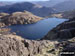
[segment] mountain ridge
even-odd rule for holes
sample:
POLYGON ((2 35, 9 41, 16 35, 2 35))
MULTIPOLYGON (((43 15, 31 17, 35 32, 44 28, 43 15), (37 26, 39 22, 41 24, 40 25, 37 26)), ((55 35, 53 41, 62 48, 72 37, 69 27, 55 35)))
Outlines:
POLYGON ((60 1, 56 0, 50 0, 48 1, 40 1, 32 2, 32 3, 41 5, 47 7, 52 7, 59 3, 63 2, 64 1, 66 0, 58 0, 60 1))
POLYGON ((34 4, 33 4, 29 2, 24 2, 20 3, 16 3, 12 5, 1 7, 0 8, 0 12, 13 13, 14 12, 21 11, 21 12, 25 10, 26 10, 38 16, 44 17, 57 11, 54 10, 54 9, 46 7, 41 6, 34 4), (4 9, 6 10, 3 10, 4 9))
POLYGON ((53 7, 54 8, 58 11, 60 12, 73 10, 75 9, 75 0, 69 0, 62 2, 58 4, 53 7))

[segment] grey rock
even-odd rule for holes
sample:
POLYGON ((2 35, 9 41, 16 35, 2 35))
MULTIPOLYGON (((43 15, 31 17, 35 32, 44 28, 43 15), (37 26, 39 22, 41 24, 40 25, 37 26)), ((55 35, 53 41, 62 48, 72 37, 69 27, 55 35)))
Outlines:
POLYGON ((0 34, 0 55, 3 56, 33 56, 37 54, 42 53, 42 49, 46 47, 46 45, 50 43, 50 42, 45 40, 41 41, 30 40, 24 39, 19 36, 14 35, 10 34, 5 34, 7 35, 3 34, 0 34))

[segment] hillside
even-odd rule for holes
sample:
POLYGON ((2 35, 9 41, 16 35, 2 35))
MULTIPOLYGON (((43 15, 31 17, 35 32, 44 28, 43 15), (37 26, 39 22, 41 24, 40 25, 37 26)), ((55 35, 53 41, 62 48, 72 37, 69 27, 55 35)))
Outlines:
POLYGON ((9 15, 2 17, 1 20, 4 24, 5 22, 5 25, 9 25, 18 24, 29 24, 34 23, 42 19, 43 19, 43 18, 36 16, 29 12, 25 11, 23 12, 15 12, 9 15))
POLYGON ((26 10, 38 16, 44 17, 55 12, 55 10, 51 8, 46 7, 35 4, 34 4, 27 2, 23 2, 21 3, 14 3, 16 4, 6 6, 0 7, 0 12, 12 13, 15 12, 19 11, 24 12, 22 11, 26 10), (4 11, 4 9, 5 9, 5 10, 4 11))
MULTIPOLYGON (((61 23, 60 25, 57 26, 55 28, 48 32, 48 34, 44 38, 42 38, 44 40, 45 39, 45 40, 54 40, 55 41, 55 40, 58 40, 60 42, 54 46, 57 48, 55 50, 57 50, 57 51, 55 51, 55 52, 65 52, 66 50, 67 52, 72 52, 73 51, 73 52, 75 51, 75 18, 73 18, 65 22, 61 23), (61 48, 61 49, 60 49, 61 48)), ((64 56, 63 53, 62 56, 64 56)), ((69 54, 66 54, 69 55, 69 54)), ((54 51, 53 51, 54 52, 54 51)), ((73 55, 74 55, 74 54, 73 55)))
POLYGON ((47 7, 51 7, 55 6, 55 5, 65 1, 66 0, 58 0, 60 1, 56 0, 52 0, 48 1, 40 1, 32 2, 32 3, 41 5, 47 7))
POLYGON ((62 2, 54 6, 53 8, 57 9, 56 10, 61 12, 66 11, 74 10, 75 8, 75 0, 68 0, 63 2, 62 2))
POLYGON ((48 39, 52 40, 56 39, 55 40, 57 39, 62 40, 60 39, 64 40, 63 39, 65 40, 75 37, 75 18, 73 18, 69 20, 65 22, 64 22, 61 24, 60 24, 56 27, 50 31, 49 32, 44 38, 45 39, 47 39, 50 40, 48 39))
POLYGON ((43 52, 45 52, 45 51, 42 51, 43 49, 47 48, 47 45, 51 45, 50 41, 45 41, 44 39, 43 41, 27 40, 27 39, 23 39, 22 37, 16 35, 12 35, 12 34, 6 34, 6 35, 5 34, 0 34, 0 54, 1 56, 8 56, 9 55, 9 56, 38 56, 39 54, 41 55, 42 54, 44 56, 46 55, 43 52), (40 54, 41 53, 41 54, 40 54))
POLYGON ((75 17, 75 10, 70 10, 72 11, 68 11, 57 13, 58 14, 53 14, 47 17, 55 17, 60 18, 64 18, 68 19, 73 18, 75 17))
POLYGON ((0 13, 0 19, 5 16, 10 15, 7 13, 0 13))
POLYGON ((13 2, 12 2, 0 1, 0 6, 2 6, 11 5, 15 3, 13 2))

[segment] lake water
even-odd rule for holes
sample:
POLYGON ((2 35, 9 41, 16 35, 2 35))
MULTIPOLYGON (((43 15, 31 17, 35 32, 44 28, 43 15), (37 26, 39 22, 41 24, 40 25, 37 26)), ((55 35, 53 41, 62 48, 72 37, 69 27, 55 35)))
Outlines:
POLYGON ((22 38, 33 39, 39 39, 46 35, 48 32, 59 24, 65 21, 66 21, 66 19, 62 19, 54 18, 47 18, 49 19, 45 19, 33 24, 22 25, 18 25, 8 26, 9 29, 10 27, 12 32, 16 32, 17 34, 18 35, 24 37, 22 38))

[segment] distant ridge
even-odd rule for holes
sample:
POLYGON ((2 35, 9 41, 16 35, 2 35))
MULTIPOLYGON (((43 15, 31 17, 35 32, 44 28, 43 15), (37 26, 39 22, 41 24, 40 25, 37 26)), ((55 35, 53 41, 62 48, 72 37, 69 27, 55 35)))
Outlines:
POLYGON ((14 4, 14 2, 2 1, 0 1, 0 6, 4 6, 14 4))
POLYGON ((66 1, 65 1, 54 6, 53 8, 57 9, 56 10, 61 12, 66 11, 74 10, 75 8, 75 0, 68 0, 66 1))
POLYGON ((63 18, 72 19, 70 18, 75 18, 75 10, 70 10, 72 11, 67 11, 55 14, 53 14, 47 17, 52 17, 63 18))
POLYGON ((33 4, 29 2, 23 2, 21 3, 16 3, 12 5, 0 7, 0 12, 13 13, 14 12, 21 11, 21 12, 25 10, 26 10, 38 16, 44 17, 55 12, 54 9, 42 6, 35 4, 33 4))
POLYGON ((32 3, 41 5, 47 7, 51 7, 55 6, 55 5, 65 1, 67 0, 58 0, 60 1, 56 0, 51 0, 49 1, 38 1, 32 2, 32 3))

